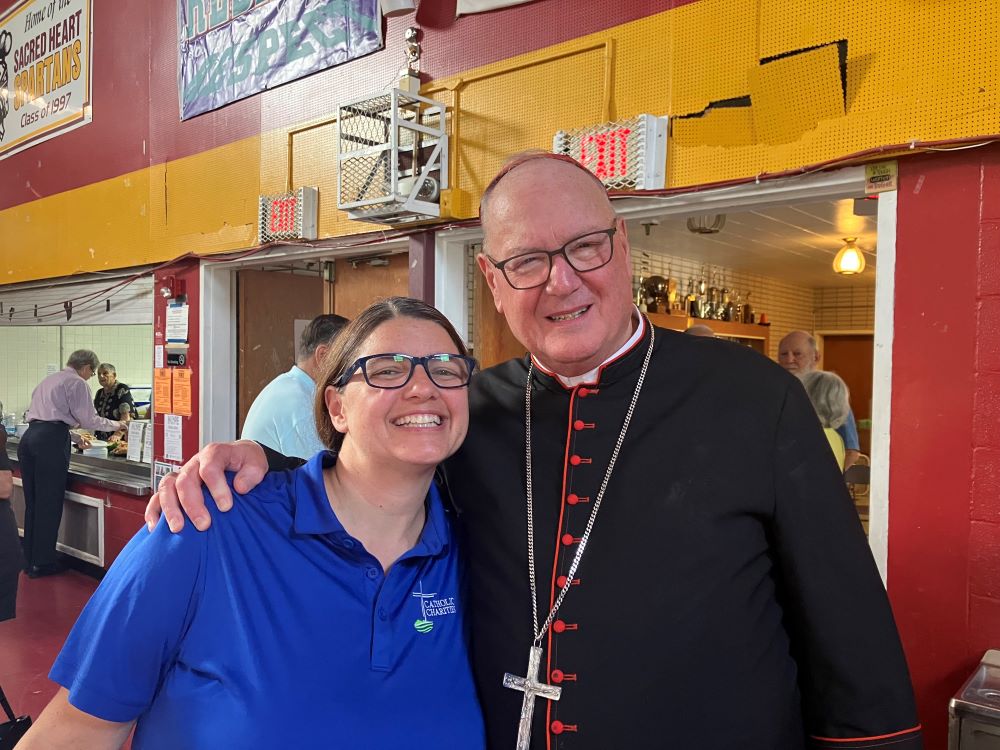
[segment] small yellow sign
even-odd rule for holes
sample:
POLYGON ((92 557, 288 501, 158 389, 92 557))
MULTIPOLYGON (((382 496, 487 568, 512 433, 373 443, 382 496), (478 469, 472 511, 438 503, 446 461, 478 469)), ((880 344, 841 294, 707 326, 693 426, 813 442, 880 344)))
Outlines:
POLYGON ((865 165, 865 194, 869 195, 898 189, 898 169, 896 160, 865 165))

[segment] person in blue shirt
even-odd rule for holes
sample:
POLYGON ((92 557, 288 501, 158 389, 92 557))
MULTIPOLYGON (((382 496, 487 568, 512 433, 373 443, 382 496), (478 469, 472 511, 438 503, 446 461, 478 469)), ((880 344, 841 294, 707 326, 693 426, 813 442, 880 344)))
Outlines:
POLYGON ((171 534, 165 523, 152 534, 142 529, 122 552, 79 618, 49 676, 63 686, 18 747, 27 750, 86 747, 90 750, 119 748, 135 725, 133 750, 319 748, 484 747, 484 732, 466 648, 466 603, 452 521, 432 480, 437 464, 458 450, 468 427, 467 388, 475 366, 458 334, 438 311, 416 299, 391 298, 372 305, 347 327, 329 354, 313 408, 320 436, 328 448, 294 471, 273 472, 229 512, 215 517, 211 532, 171 534))
POLYGON ((311 411, 318 377, 333 340, 349 321, 341 315, 324 314, 316 317, 305 327, 300 338, 298 360, 288 371, 280 374, 264 387, 253 401, 244 422, 241 437, 258 442, 286 455, 307 459, 326 447, 320 439, 311 411))

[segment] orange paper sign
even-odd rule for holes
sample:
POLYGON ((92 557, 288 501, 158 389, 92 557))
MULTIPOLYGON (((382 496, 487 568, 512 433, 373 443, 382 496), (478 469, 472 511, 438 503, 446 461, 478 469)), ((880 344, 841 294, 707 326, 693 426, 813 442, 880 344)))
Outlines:
POLYGON ((192 369, 185 369, 177 368, 172 370, 173 376, 173 413, 182 416, 192 416, 191 391, 191 385, 192 369))
POLYGON ((154 383, 153 402, 155 413, 164 414, 172 412, 172 400, 171 373, 169 369, 165 368, 156 368, 154 371, 154 383))

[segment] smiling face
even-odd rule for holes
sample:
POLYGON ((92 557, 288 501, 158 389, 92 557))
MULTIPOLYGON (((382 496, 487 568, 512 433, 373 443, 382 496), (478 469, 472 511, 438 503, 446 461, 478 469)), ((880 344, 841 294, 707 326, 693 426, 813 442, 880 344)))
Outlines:
MULTIPOLYGON (((393 466, 422 470, 431 469, 456 451, 464 439, 468 426, 468 388, 439 388, 431 382, 424 368, 417 366, 406 386, 394 389, 380 389, 369 386, 359 370, 341 390, 329 385, 324 394, 326 406, 334 428, 345 435, 340 451, 340 460, 387 469, 393 466)), ((383 353, 399 353, 418 356, 441 353, 461 354, 445 330, 433 321, 402 317, 391 319, 379 325, 358 350, 358 357, 383 353)))
POLYGON ((548 159, 537 159, 517 167, 497 183, 483 212, 484 251, 497 262, 533 250, 554 250, 577 236, 616 227, 612 260, 601 268, 584 273, 575 272, 561 255, 553 258, 550 276, 544 285, 526 290, 515 290, 483 254, 477 260, 492 293, 496 309, 503 314, 516 338, 543 364, 564 376, 580 375, 594 369, 618 350, 631 335, 631 259, 624 221, 616 219, 604 189, 577 166, 548 159))

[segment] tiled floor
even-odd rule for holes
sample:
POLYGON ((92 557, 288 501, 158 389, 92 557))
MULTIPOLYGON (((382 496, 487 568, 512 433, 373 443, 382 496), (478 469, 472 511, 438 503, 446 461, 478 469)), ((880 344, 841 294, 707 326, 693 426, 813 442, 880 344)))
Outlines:
POLYGON ((19 586, 16 619, 0 622, 0 683, 13 709, 18 715, 29 714, 34 720, 56 692, 58 686, 47 678, 47 674, 70 629, 84 605, 97 586, 97 580, 75 571, 69 571, 62 574, 44 578, 30 579, 22 573, 19 586))

